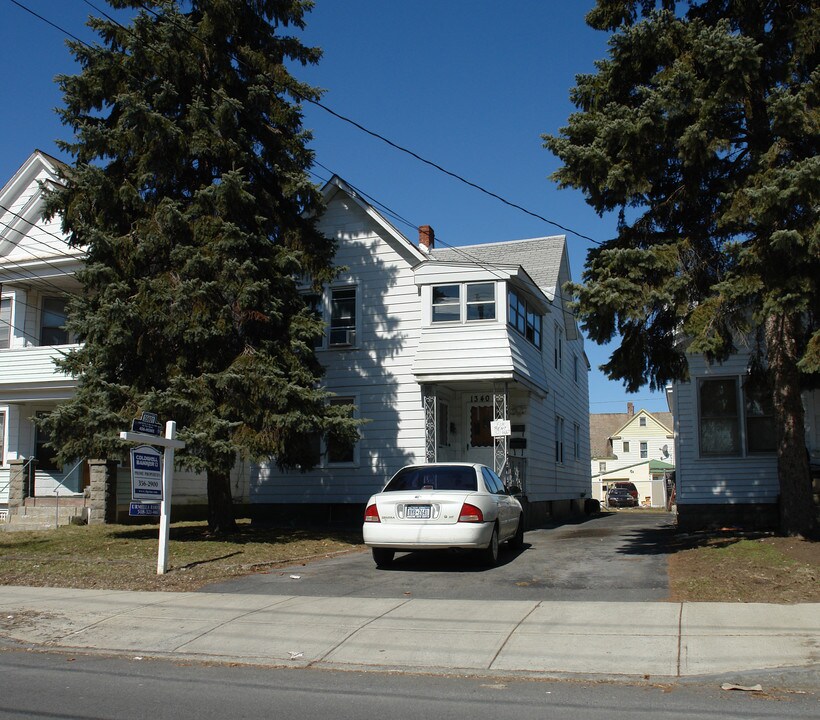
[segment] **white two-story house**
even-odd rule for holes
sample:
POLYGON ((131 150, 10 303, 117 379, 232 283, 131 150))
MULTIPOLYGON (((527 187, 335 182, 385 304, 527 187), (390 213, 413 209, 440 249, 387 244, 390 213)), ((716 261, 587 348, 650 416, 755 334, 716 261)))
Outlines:
MULTIPOLYGON (((436 247, 432 229, 420 228, 420 243, 411 242, 341 179, 333 178, 323 189, 327 209, 318 223, 323 233, 338 240, 336 263, 345 270, 320 293, 305 292, 327 327, 315 350, 326 369, 325 383, 337 402, 351 405, 364 421, 357 444, 342 447, 316 439, 318 465, 311 472, 280 472, 273 463, 238 462, 232 480, 233 499, 257 516, 312 507, 323 518, 355 513, 391 474, 407 463, 431 461, 476 461, 495 467, 510 484, 522 488, 531 523, 581 507, 590 494, 589 464, 588 369, 582 338, 559 290, 571 275, 563 236, 445 249, 436 247)), ((66 246, 57 223, 41 220, 43 187, 56 180, 57 161, 36 151, 0 193, 0 279, 3 302, 0 322, 0 503, 11 461, 35 459, 33 494, 82 493, 85 482, 82 458, 75 467, 53 467, 30 420, 72 394, 75 382, 54 370, 53 358, 72 344, 63 330, 66 294, 80 290, 74 276, 83 259, 81 253, 66 246)), ((183 471, 175 478, 174 507, 205 504, 205 481, 183 471)), ((128 468, 119 469, 117 500, 121 515, 127 513, 130 490, 128 468)))
POLYGON ((663 507, 668 503, 671 480, 669 476, 675 469, 675 450, 672 414, 667 412, 651 412, 641 409, 636 414, 633 402, 628 402, 626 413, 596 413, 590 415, 592 497, 604 502, 608 488, 617 482, 632 482, 638 491, 638 500, 642 506, 663 507))

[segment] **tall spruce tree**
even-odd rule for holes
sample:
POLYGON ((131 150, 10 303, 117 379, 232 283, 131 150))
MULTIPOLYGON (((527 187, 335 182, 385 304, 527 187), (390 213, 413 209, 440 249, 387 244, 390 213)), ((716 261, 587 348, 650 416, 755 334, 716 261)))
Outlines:
POLYGON ((685 350, 702 353, 712 360, 724 359, 747 340, 753 349, 752 378, 770 388, 777 432, 781 529, 788 534, 810 533, 814 522, 801 392, 820 372, 819 287, 820 277, 820 161, 818 157, 820 74, 820 5, 794 0, 599 0, 586 19, 593 28, 612 32, 608 57, 596 63, 596 73, 578 76, 570 97, 578 109, 557 136, 545 136, 545 144, 564 163, 554 176, 561 186, 583 189, 589 204, 598 212, 620 211, 617 236, 589 252, 582 284, 574 286, 583 327, 600 344, 620 335, 621 343, 601 369, 632 391, 647 383, 654 389, 687 376, 685 350))
POLYGON ((86 249, 87 261, 79 276, 85 291, 70 305, 69 328, 83 345, 60 364, 79 379, 76 395, 45 419, 61 457, 121 457, 124 448, 117 434, 144 410, 178 423, 178 435, 187 445, 176 457, 181 465, 207 474, 210 531, 218 533, 235 530, 230 475, 238 454, 272 459, 282 467, 310 468, 317 460, 311 438, 321 431, 348 443, 358 432, 345 407, 329 406, 319 382, 323 372, 311 348, 321 326, 299 294, 299 278, 309 277, 318 284, 331 278, 334 243, 318 233, 314 220, 321 211, 321 197, 306 175, 312 160, 298 100, 317 97, 317 91, 291 77, 285 63, 316 63, 321 52, 280 31, 289 26, 302 27, 311 3, 304 0, 107 0, 114 9, 131 11, 127 27, 107 17, 88 20, 101 40, 96 44, 68 43, 82 72, 58 78, 64 97, 61 120, 73 130, 74 140, 61 145, 75 160, 64 172, 64 185, 49 197, 49 212, 60 215, 71 244, 86 249))

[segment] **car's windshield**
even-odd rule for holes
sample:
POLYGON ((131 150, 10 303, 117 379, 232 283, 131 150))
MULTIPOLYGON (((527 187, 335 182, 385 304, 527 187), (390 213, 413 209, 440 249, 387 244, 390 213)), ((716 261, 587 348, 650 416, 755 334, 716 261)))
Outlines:
POLYGON ((385 492, 397 491, 430 489, 435 490, 452 490, 475 491, 477 487, 476 473, 472 467, 464 467, 430 466, 428 467, 408 467, 401 470, 393 477, 384 489, 385 492))

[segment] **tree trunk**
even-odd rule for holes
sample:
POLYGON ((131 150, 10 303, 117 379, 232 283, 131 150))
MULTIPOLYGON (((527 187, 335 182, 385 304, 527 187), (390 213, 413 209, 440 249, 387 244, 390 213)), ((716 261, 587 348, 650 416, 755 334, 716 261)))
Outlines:
POLYGON ((218 535, 235 533, 237 529, 234 514, 230 481, 230 473, 221 470, 209 469, 207 473, 208 515, 209 532, 218 535))
POLYGON ((800 378, 797 364, 799 357, 797 343, 801 320, 795 315, 776 314, 767 318, 765 325, 766 341, 773 391, 774 419, 777 433, 778 475, 780 491, 780 531, 786 535, 807 535, 811 533, 814 523, 814 516, 809 463, 805 439, 804 411, 800 388, 800 378))

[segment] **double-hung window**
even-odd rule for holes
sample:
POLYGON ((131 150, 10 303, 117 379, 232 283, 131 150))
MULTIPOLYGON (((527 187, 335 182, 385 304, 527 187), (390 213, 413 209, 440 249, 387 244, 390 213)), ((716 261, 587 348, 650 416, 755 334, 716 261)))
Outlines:
MULTIPOLYGON (((324 324, 324 314, 322 293, 317 292, 310 292, 303 295, 306 304, 312 314, 320 321, 324 324)), ((324 334, 325 330, 324 325, 314 338, 313 343, 314 349, 319 349, 323 347, 324 334)))
POLYGON ((747 383, 744 387, 745 421, 747 452, 754 453, 776 452, 776 439, 773 404, 771 394, 764 387, 751 386, 747 383))
POLYGON ((563 329, 556 324, 555 329, 554 368, 561 374, 563 367, 563 350, 564 334, 563 329))
POLYGON ((640 458, 644 459, 648 458, 648 446, 647 442, 640 442, 640 458))
POLYGON ((702 380, 699 387, 699 403, 700 425, 699 430, 700 452, 702 456, 730 456, 739 455, 741 450, 740 433, 740 416, 738 398, 738 383, 735 377, 702 380))
POLYGON ((466 303, 466 322, 485 320, 492 320, 496 318, 495 307, 495 283, 474 283, 465 285, 466 293, 465 301, 466 303))
POLYGON ((461 318, 461 286, 457 284, 453 285, 434 286, 432 289, 432 322, 458 322, 461 318))
POLYGON ((11 345, 11 338, 12 332, 11 317, 12 303, 11 298, 6 297, 0 300, 0 349, 8 349, 11 345))
POLYGON ((496 319, 495 283, 491 282, 484 283, 467 283, 432 286, 432 314, 431 318, 433 323, 446 322, 471 322, 491 320, 496 319))
POLYGON ((564 462, 564 419, 559 416, 555 416, 555 462, 560 464, 564 462))
POLYGON ((357 291, 355 286, 336 287, 330 290, 330 313, 329 346, 348 346, 356 344, 357 291))
POLYGON ((751 384, 748 379, 741 384, 741 379, 736 377, 725 377, 713 379, 701 379, 699 386, 699 435, 701 456, 740 456, 743 448, 747 454, 776 452, 776 437, 771 394, 766 388, 751 384))
POLYGON ((40 345, 48 346, 64 345, 68 343, 68 334, 66 328, 66 306, 67 302, 65 298, 45 297, 42 306, 40 336, 40 345))
POLYGON ((580 445, 580 437, 581 429, 579 423, 574 423, 573 444, 573 452, 574 460, 579 461, 581 456, 580 445))
MULTIPOLYGON (((328 464, 351 464, 356 462, 356 443, 344 442, 336 439, 331 436, 327 436, 326 441, 326 455, 328 464)), ((340 397, 332 397, 328 403, 333 406, 351 406, 351 416, 355 405, 355 397, 340 397)))

